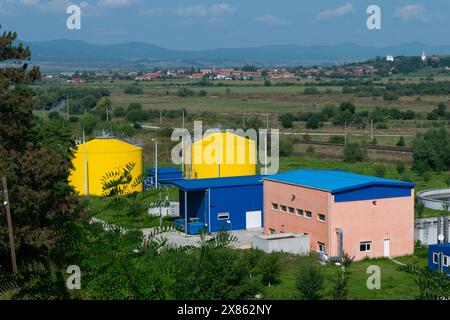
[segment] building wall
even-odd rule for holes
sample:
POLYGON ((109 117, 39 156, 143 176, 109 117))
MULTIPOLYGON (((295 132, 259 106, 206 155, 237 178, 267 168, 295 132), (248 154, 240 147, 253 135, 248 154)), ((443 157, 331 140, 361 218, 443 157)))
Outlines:
POLYGON ((448 245, 430 245, 428 249, 428 268, 432 270, 441 270, 446 273, 450 275, 450 266, 444 266, 442 262, 443 256, 447 256, 448 258, 446 259, 450 260, 450 245, 446 244, 448 245), (439 254, 439 264, 434 263, 433 260, 433 253, 435 253, 439 254))
POLYGON ((256 150, 255 141, 227 132, 215 132, 193 143, 191 149, 186 151, 186 162, 191 161, 185 165, 186 177, 195 179, 255 175, 256 173, 256 150))
MULTIPOLYGON (((124 168, 128 163, 133 162, 136 164, 131 173, 134 179, 142 174, 142 148, 133 145, 116 139, 94 139, 78 146, 74 153, 74 158, 72 161, 74 168, 70 173, 69 182, 79 194, 84 195, 85 191, 85 167, 87 170, 87 183, 89 195, 100 196, 102 193, 102 186, 101 179, 107 172, 114 171, 120 168, 124 168)), ((133 188, 130 182, 129 191, 142 191, 142 183, 133 188)))
POLYGON ((264 215, 265 221, 264 234, 271 234, 271 229, 276 233, 292 232, 309 234, 311 251, 318 251, 318 242, 325 243, 325 253, 329 256, 339 256, 337 228, 343 230, 343 249, 357 260, 362 259, 367 256, 372 258, 384 256, 384 239, 390 239, 390 256, 399 256, 413 253, 414 239, 414 203, 413 190, 409 190, 409 196, 405 197, 341 202, 335 202, 334 196, 328 192, 272 181, 264 180, 264 215), (360 241, 371 241, 371 252, 360 252, 360 241), (296 209, 308 210, 312 212, 312 220, 297 215, 296 209), (282 212, 280 206, 294 207, 295 213, 282 212), (318 213, 325 214, 325 222, 318 221, 318 213), (273 202, 279 205, 278 210, 274 210, 272 206, 273 202))
POLYGON ((313 189, 300 187, 273 181, 264 180, 264 217, 265 221, 264 230, 264 234, 271 234, 271 229, 277 233, 291 232, 294 233, 304 233, 310 235, 310 247, 311 251, 318 251, 318 242, 325 243, 325 252, 328 253, 329 241, 328 231, 329 227, 328 217, 329 207, 329 197, 327 192, 313 189), (272 209, 272 203, 279 204, 279 210, 281 205, 294 208, 294 214, 284 212, 272 209), (318 221, 318 213, 325 215, 325 222, 318 221), (296 209, 304 209, 304 216, 298 216, 296 209), (312 215, 311 219, 306 218, 306 210, 311 211, 312 215))
MULTIPOLYGON (((217 232, 223 229, 228 230, 232 227, 233 230, 241 230, 246 229, 246 211, 263 211, 263 187, 261 183, 260 185, 241 186, 226 188, 217 188, 211 189, 211 232, 217 232), (217 215, 222 212, 229 212, 230 216, 231 226, 227 224, 226 220, 218 220, 217 215)), ((264 226, 263 214, 261 214, 261 226, 264 226)))
POLYGON ((359 260, 365 257, 375 258, 384 256, 384 240, 389 239, 390 247, 389 252, 392 257, 412 254, 414 250, 414 192, 410 189, 410 196, 406 197, 382 199, 342 202, 336 202, 332 201, 331 210, 331 226, 330 230, 331 240, 330 252, 332 256, 338 255, 338 244, 336 231, 337 227, 343 230, 343 246, 345 251, 359 260), (371 241, 371 250, 368 252, 361 252, 359 247, 361 241, 371 241))

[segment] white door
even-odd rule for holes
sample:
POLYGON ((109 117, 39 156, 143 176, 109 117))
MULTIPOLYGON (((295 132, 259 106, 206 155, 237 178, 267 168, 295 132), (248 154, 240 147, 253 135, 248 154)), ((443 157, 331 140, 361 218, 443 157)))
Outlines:
POLYGON ((385 239, 384 242, 384 257, 389 257, 390 255, 390 239, 385 239))
POLYGON ((261 228, 261 220, 262 212, 260 211, 248 211, 250 212, 246 212, 246 229, 250 229, 261 228))

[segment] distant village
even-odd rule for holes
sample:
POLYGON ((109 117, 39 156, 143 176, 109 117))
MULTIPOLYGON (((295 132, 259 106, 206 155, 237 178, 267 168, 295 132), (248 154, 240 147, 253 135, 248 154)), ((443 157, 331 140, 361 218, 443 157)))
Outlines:
POLYGON ((330 66, 304 66, 289 68, 263 68, 252 65, 246 65, 242 67, 226 68, 194 68, 158 69, 156 68, 151 71, 102 71, 66 72, 46 74, 45 79, 55 79, 60 78, 65 79, 69 83, 83 83, 90 80, 107 80, 112 81, 123 80, 148 81, 170 79, 190 79, 214 81, 215 80, 259 80, 308 79, 325 77, 332 78, 346 78, 380 76, 386 76, 397 73, 408 73, 427 66, 435 68, 441 68, 446 71, 450 70, 450 57, 433 56, 427 57, 424 51, 421 56, 411 57, 395 57, 391 55, 384 57, 380 57, 364 62, 355 63, 330 66))

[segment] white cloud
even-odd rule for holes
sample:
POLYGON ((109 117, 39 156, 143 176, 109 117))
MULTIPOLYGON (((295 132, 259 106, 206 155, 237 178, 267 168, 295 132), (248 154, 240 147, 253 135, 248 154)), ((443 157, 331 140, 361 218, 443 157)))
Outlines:
POLYGON ((272 15, 266 15, 258 17, 255 20, 256 22, 271 26, 280 26, 289 24, 288 22, 277 17, 272 15))
POLYGON ((355 13, 355 9, 351 3, 347 3, 342 6, 334 9, 332 9, 324 10, 317 15, 317 20, 331 19, 334 18, 344 16, 351 13, 355 13))
POLYGON ((405 22, 409 21, 410 20, 426 20, 425 12, 425 8, 423 5, 417 4, 411 4, 405 6, 397 7, 394 14, 395 17, 399 18, 405 22))
POLYGON ((217 4, 210 6, 201 5, 185 6, 181 6, 175 9, 175 15, 186 17, 217 17, 222 16, 233 13, 233 8, 229 5, 225 3, 217 4))

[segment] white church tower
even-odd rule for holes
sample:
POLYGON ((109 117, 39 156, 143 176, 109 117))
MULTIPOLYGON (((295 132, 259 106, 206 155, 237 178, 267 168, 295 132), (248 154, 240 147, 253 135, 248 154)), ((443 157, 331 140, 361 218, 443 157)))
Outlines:
POLYGON ((425 55, 425 51, 423 51, 421 58, 421 59, 424 64, 427 60, 427 56, 425 55))

